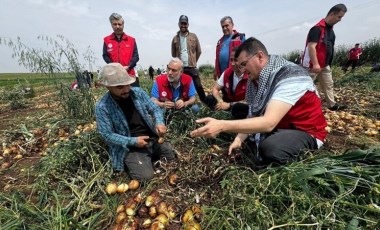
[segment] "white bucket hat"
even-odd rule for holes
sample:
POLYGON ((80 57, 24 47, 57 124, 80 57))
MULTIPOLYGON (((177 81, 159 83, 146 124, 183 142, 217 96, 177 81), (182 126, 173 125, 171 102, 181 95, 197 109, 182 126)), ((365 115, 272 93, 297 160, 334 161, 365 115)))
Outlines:
POLYGON ((125 85, 129 85, 135 82, 137 80, 133 77, 129 76, 127 72, 120 63, 109 63, 102 68, 99 74, 99 83, 104 86, 114 86, 125 85))

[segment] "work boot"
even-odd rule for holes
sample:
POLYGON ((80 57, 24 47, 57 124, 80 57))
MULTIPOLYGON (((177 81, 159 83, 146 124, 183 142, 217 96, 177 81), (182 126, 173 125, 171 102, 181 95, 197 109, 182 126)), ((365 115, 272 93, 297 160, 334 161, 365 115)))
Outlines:
POLYGON ((345 105, 340 104, 336 103, 334 106, 330 107, 328 107, 329 110, 334 111, 343 110, 347 108, 347 106, 345 105))

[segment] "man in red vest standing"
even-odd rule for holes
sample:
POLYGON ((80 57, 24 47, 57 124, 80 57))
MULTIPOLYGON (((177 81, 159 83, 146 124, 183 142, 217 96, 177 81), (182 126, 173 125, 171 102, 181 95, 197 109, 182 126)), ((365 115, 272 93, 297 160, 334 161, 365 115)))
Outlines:
POLYGON ((361 44, 357 43, 354 48, 350 49, 348 53, 348 60, 346 64, 342 69, 345 72, 345 74, 351 64, 352 66, 352 67, 351 71, 353 72, 356 67, 357 64, 359 60, 359 58, 362 53, 362 49, 359 47, 360 45, 361 44))
POLYGON ((343 4, 337 4, 330 9, 326 17, 318 22, 316 25, 311 28, 308 34, 302 63, 304 67, 309 69, 310 74, 314 80, 318 79, 328 107, 332 111, 346 109, 346 106, 337 103, 334 98, 332 73, 330 67, 333 59, 335 39, 335 34, 333 28, 334 25, 341 21, 347 10, 346 6, 343 4))
POLYGON ((215 72, 214 79, 217 80, 220 76, 227 68, 231 66, 230 60, 232 51, 234 47, 238 47, 241 43, 245 41, 245 33, 240 33, 234 30, 234 26, 233 19, 229 16, 224 16, 220 21, 221 27, 223 32, 223 36, 218 40, 216 50, 215 68, 215 72))
POLYGON ((139 86, 139 82, 135 72, 134 68, 139 60, 139 56, 135 38, 128 35, 124 33, 124 20, 120 14, 116 13, 112 13, 109 18, 112 28, 114 32, 104 38, 103 53, 103 58, 107 64, 110 63, 120 63, 130 76, 135 77, 136 79, 135 83, 132 84, 132 86, 139 86))

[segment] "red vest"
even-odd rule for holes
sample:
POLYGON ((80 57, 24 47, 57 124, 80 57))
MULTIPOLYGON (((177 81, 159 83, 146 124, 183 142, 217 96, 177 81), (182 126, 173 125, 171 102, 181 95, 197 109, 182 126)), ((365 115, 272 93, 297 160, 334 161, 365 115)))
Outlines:
POLYGON ((232 65, 224 71, 224 81, 223 83, 224 87, 222 91, 223 91, 223 100, 227 102, 232 102, 241 101, 245 99, 246 91, 247 86, 248 74, 244 74, 242 79, 239 81, 236 87, 234 92, 232 92, 233 86, 233 77, 234 73, 232 65))
MULTIPOLYGON (((317 59, 319 64, 322 69, 326 66, 326 62, 327 46, 324 40, 327 35, 326 32, 326 24, 324 19, 320 20, 315 26, 320 28, 320 36, 316 47, 317 59)), ((308 38, 307 40, 303 58, 303 62, 302 62, 304 67, 312 68, 313 66, 311 62, 310 56, 307 45, 308 45, 308 38)))
MULTIPOLYGON (((219 60, 219 58, 221 47, 223 40, 224 35, 222 38, 220 38, 217 44, 216 50, 215 69, 216 74, 214 77, 215 80, 217 80, 220 76, 222 73, 220 69, 219 60)), ((245 35, 239 33, 235 30, 233 30, 233 34, 229 47, 229 54, 231 54, 234 48, 239 46, 242 44, 241 35, 245 35)), ((231 63, 230 58, 229 56, 229 67, 231 67, 231 63)))
POLYGON ((349 60, 359 60, 359 55, 361 52, 361 48, 352 48, 349 52, 349 60))
POLYGON ((320 99, 315 92, 309 91, 304 94, 288 112, 282 119, 279 123, 276 128, 283 129, 296 129, 304 131, 314 137, 322 141, 324 141, 327 135, 327 131, 324 129, 327 125, 324 115, 322 111, 322 107, 320 99))
MULTIPOLYGON (((119 43, 115 36, 113 32, 112 34, 104 38, 104 41, 106 45, 108 55, 112 61, 113 62, 119 63, 123 66, 128 66, 132 58, 134 49, 135 42, 134 38, 123 33, 121 41, 119 43)), ((135 76, 135 73, 134 68, 131 68, 127 71, 130 76, 135 76)))
MULTIPOLYGON (((157 86, 158 86, 159 100, 163 102, 168 100, 169 101, 174 101, 172 88, 169 81, 168 80, 167 74, 162 74, 156 78, 157 86)), ((177 99, 182 99, 185 101, 189 100, 189 95, 188 95, 192 79, 189 75, 185 74, 182 73, 180 79, 181 88, 180 91, 180 98, 177 99)))

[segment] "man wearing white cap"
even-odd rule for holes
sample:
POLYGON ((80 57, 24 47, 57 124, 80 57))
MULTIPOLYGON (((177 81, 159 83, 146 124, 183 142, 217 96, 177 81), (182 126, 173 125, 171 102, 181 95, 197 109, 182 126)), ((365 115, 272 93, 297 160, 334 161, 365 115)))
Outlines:
POLYGON ((174 151, 170 143, 166 142, 159 144, 156 139, 164 136, 166 132, 162 111, 156 104, 152 102, 144 90, 138 87, 131 87, 131 83, 135 82, 135 78, 129 76, 121 64, 117 63, 111 63, 104 66, 100 72, 99 77, 99 83, 107 88, 108 92, 97 102, 95 113, 98 127, 98 131, 108 145, 112 166, 116 172, 123 172, 125 165, 131 178, 141 180, 148 180, 152 178, 154 173, 152 161, 160 159, 166 160, 170 160, 174 159, 174 151))

